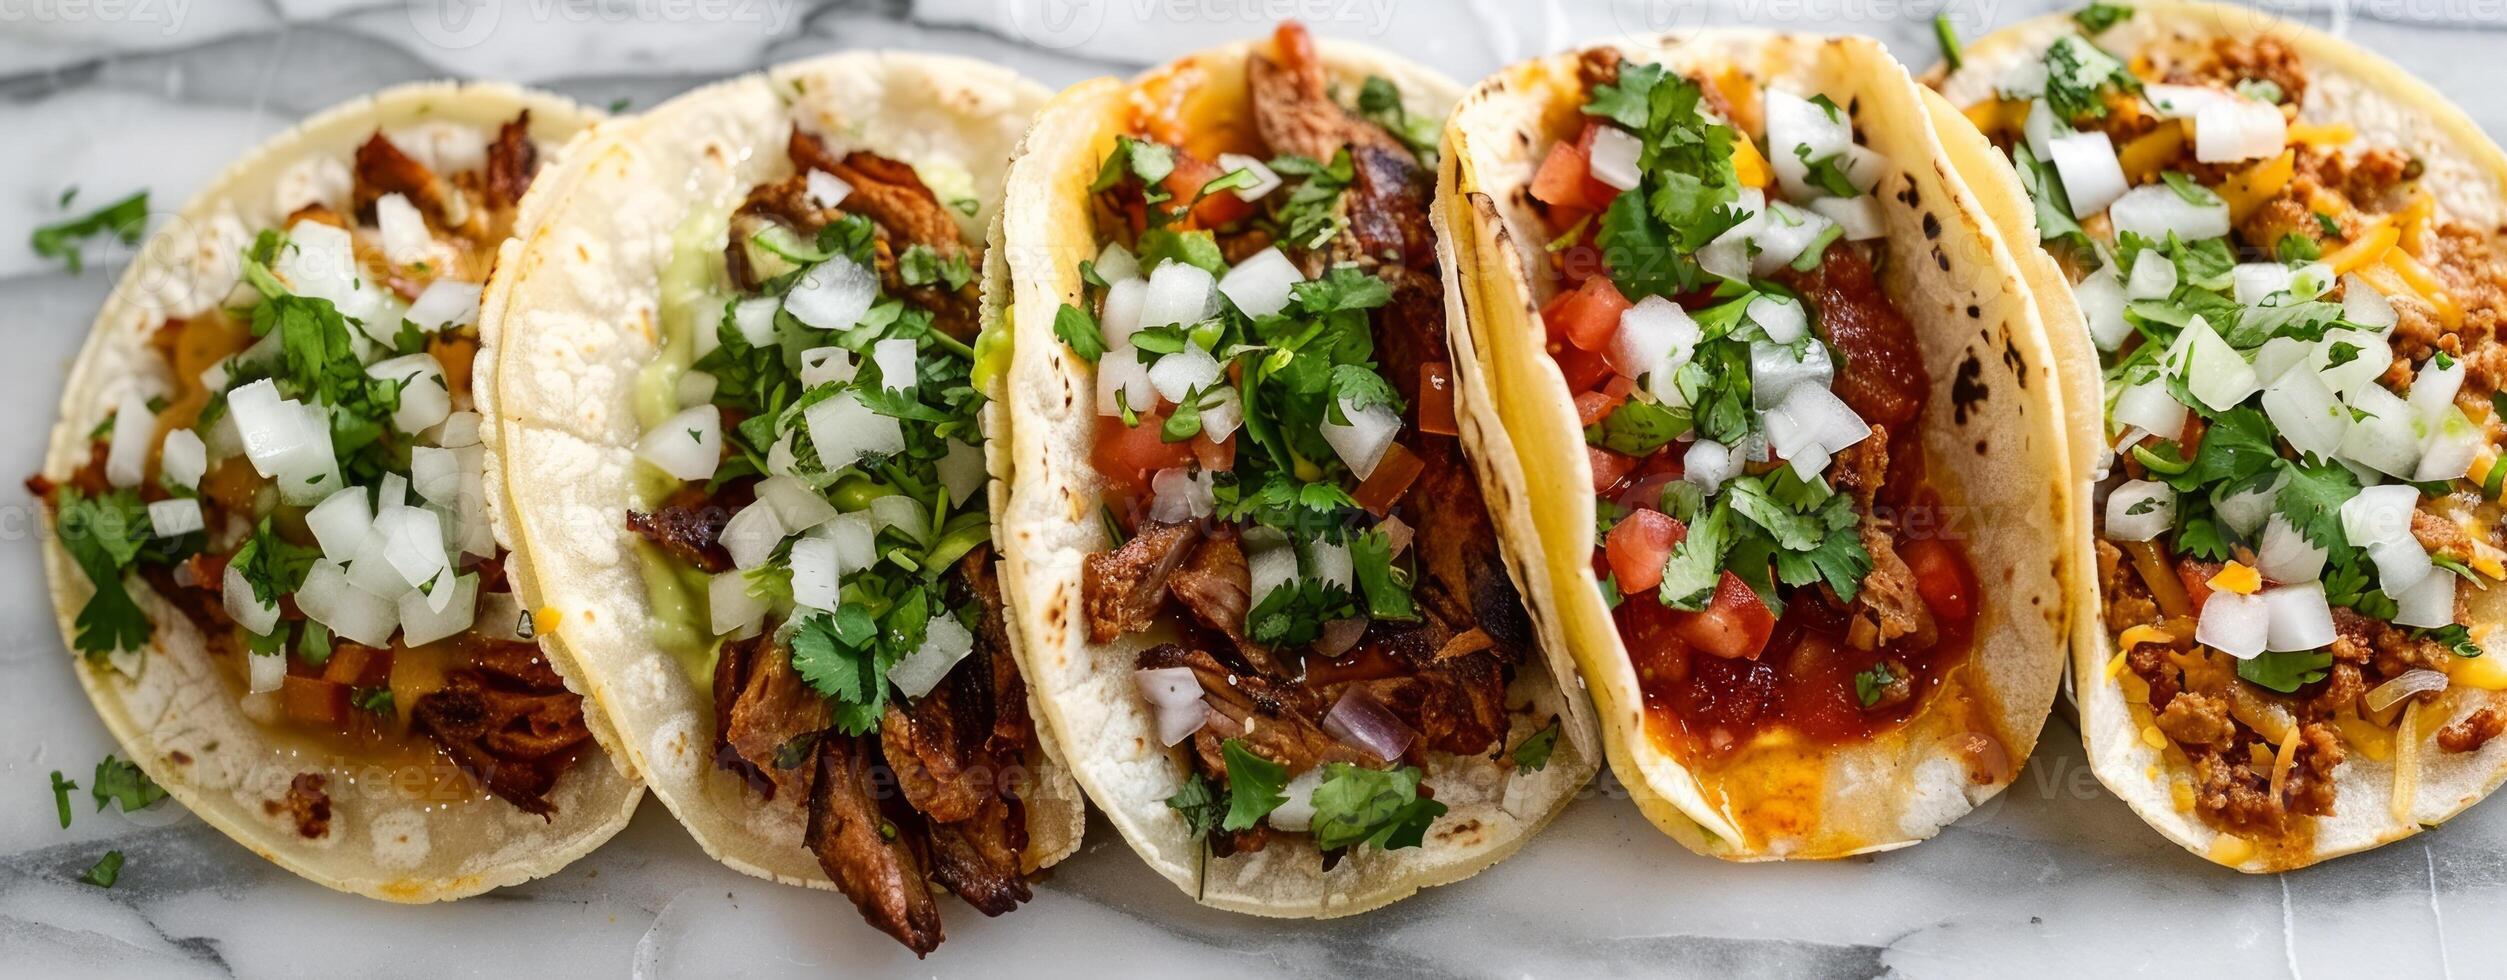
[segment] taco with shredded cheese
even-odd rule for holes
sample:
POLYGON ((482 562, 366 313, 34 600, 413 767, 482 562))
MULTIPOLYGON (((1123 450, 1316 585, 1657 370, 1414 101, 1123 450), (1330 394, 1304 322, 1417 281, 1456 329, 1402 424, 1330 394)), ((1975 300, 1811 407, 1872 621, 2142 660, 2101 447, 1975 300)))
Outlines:
POLYGON ((601 703, 627 757, 711 855, 746 874, 845 893, 869 922, 921 956, 943 941, 942 892, 998 916, 1031 899, 1030 877, 1079 845, 1083 804, 1033 713, 1000 597, 986 456, 1004 367, 998 342, 979 335, 983 237, 1012 148, 1047 93, 1009 71, 956 58, 860 52, 798 63, 696 91, 585 138, 556 173, 533 232, 509 248, 489 289, 484 326, 496 359, 482 383, 493 466, 509 484, 523 595, 544 612, 558 663, 601 703))
POLYGON ((1508 67, 1472 91, 1449 122, 1438 214, 1457 259, 1448 282, 1465 433, 1497 475, 1492 496, 1522 511, 1541 551, 1531 596, 1562 619, 1599 713, 1613 769, 1657 827, 1698 852, 1734 860, 1839 857, 1919 842, 2008 785, 2035 742, 2060 678, 2067 611, 2064 550, 2070 493, 2060 398, 2041 322, 2008 252, 1942 154, 1918 87, 1875 43, 1858 39, 1712 30, 1571 51, 1508 67))
POLYGON ((1267 38, 1194 54, 1133 80, 1083 82, 1046 107, 1011 171, 995 295, 1006 297, 1015 345, 1009 382, 1011 496, 1003 521, 1007 590, 1039 701, 1084 787, 1145 861, 1204 904, 1266 916, 1318 917, 1357 913, 1472 874, 1507 855, 1556 813, 1597 768, 1596 741, 1554 623, 1521 603, 1508 547, 1530 540, 1463 453, 1430 209, 1437 130, 1456 94, 1445 79, 1370 49, 1315 39, 1293 22, 1267 38))
POLYGON ((53 522, 44 555, 77 677, 130 758, 187 809, 271 861, 325 886, 401 903, 453 899, 550 873, 623 828, 641 796, 639 784, 594 743, 599 722, 551 668, 513 591, 469 381, 479 360, 478 299, 498 247, 516 228, 543 159, 594 118, 567 100, 505 86, 430 84, 402 87, 332 109, 263 144, 162 225, 123 276, 70 375, 42 473, 27 482, 53 522))
POLYGON ((2030 268, 2062 361, 2083 471, 2097 486, 2076 530, 2095 562, 2074 646, 2073 676, 2092 763, 2099 777, 2162 833, 2211 861, 2248 871, 2277 871, 2380 845, 2445 821, 2507 779, 2507 669, 2483 652, 2501 616, 2501 409, 2496 330, 2507 301, 2507 157, 2461 112, 2392 65, 2323 34, 2237 7, 2154 3, 2098 6, 2022 24, 1977 41, 1933 82, 1985 135, 1953 146, 1952 157, 2014 241, 2044 241, 2030 268))

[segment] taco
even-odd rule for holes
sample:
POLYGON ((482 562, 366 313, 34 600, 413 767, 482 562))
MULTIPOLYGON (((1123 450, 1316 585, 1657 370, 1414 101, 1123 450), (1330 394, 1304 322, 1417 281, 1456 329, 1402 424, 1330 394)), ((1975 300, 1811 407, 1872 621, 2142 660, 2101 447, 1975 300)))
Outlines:
POLYGON ((491 462, 509 483, 524 595, 545 614, 559 667, 583 683, 616 726, 624 754, 710 854, 743 873, 846 893, 869 921, 921 956, 943 941, 936 886, 995 916, 1030 899, 1029 875, 1071 853, 1083 832, 1083 805, 1032 713, 999 597, 986 458, 1002 367, 994 342, 978 337, 982 235, 1014 143, 1047 93, 1009 71, 955 58, 859 52, 788 65, 681 96, 632 121, 598 129, 569 155, 530 234, 507 251, 486 301, 491 462))
POLYGON ((1470 328, 1455 335, 1464 426, 1545 549, 1533 596, 1559 610, 1596 702, 1613 769, 1657 827, 1699 852, 1735 860, 1835 857, 1914 844, 2007 786, 2034 744, 2060 677, 2066 610, 2061 533, 2069 507, 2059 395, 2037 315, 2006 251, 1942 156, 1915 86, 1875 42, 1711 30, 1564 53, 1507 68, 1467 96, 1448 126, 1439 211, 1458 259, 1448 289, 1470 328))
POLYGON ((2156 3, 2098 7, 2023 23, 1977 42, 1935 84, 1988 136, 1953 145, 1952 157, 2014 241, 2044 240, 2035 271, 2100 502, 2082 515, 2079 549, 2095 558, 2074 643, 2073 679, 2091 760, 2100 778, 2164 835, 2209 860, 2246 871, 2284 870, 2392 841, 2445 821, 2507 779, 2507 670, 2483 651, 2502 615, 2500 416, 2495 331, 2507 302, 2507 156, 2457 109, 2392 65, 2313 30, 2234 7, 2156 3))
POLYGON ((421 84, 333 108, 255 149, 158 229, 118 283, 72 371, 41 474, 27 481, 53 521, 44 556, 77 677, 129 757, 190 812, 277 864, 330 888, 406 903, 457 898, 556 871, 623 828, 641 795, 637 781, 598 749, 582 702, 549 667, 509 586, 504 539, 493 527, 472 391, 480 289, 543 159, 593 116, 557 97, 499 85, 421 84))
POLYGON ((1126 83, 1100 79, 1067 90, 1045 109, 1012 168, 995 293, 1012 296, 1011 493, 1003 524, 1008 589, 1032 683, 1082 786, 1150 866, 1209 906, 1278 917, 1324 917, 1360 912, 1478 871, 1508 854, 1556 813, 1597 767, 1593 736, 1554 625, 1527 616, 1509 572, 1504 502, 1485 497, 1458 439, 1435 247, 1428 223, 1435 135, 1455 92, 1441 77, 1369 49, 1315 39, 1293 22, 1266 39, 1197 53, 1126 83))

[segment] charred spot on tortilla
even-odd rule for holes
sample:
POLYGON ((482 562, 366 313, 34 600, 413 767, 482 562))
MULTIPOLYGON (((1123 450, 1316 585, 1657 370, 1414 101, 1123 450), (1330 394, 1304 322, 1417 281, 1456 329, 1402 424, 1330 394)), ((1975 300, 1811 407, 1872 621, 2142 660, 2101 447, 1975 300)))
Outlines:
POLYGON ((1968 351, 1958 366, 1951 390, 1956 422, 1962 426, 1967 425, 1969 413, 1990 396, 1989 388, 1982 378, 1982 365, 1973 351, 1968 351))
POLYGON ((1928 240, 1937 239, 1942 231, 1942 226, 1936 215, 1931 212, 1927 211, 1922 215, 1921 226, 1924 237, 1928 240))

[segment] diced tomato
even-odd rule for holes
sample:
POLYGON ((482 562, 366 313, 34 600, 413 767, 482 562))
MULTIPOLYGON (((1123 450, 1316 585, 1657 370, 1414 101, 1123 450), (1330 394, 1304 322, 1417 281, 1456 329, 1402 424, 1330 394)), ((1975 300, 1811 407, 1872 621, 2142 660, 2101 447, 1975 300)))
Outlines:
POLYGON ((1606 539, 1606 550, 1615 579, 1624 593, 1651 591, 1660 584, 1665 563, 1673 550, 1686 536, 1686 528, 1681 522, 1657 510, 1637 509, 1613 526, 1606 539))
POLYGON ((1601 354, 1591 352, 1562 341, 1554 341, 1549 345, 1552 358, 1559 368, 1570 390, 1587 391, 1596 389, 1610 376, 1615 373, 1601 354))
POLYGON ((1536 173, 1531 190, 1533 197, 1547 204, 1596 211, 1606 208, 1620 191, 1590 174, 1590 153, 1596 134, 1604 123, 1596 119, 1588 119, 1575 141, 1555 144, 1536 173))
POLYGON ((1232 469, 1239 440, 1237 433, 1231 433, 1230 438, 1222 442, 1213 442, 1205 432, 1194 437, 1189 443, 1193 455, 1203 469, 1216 472, 1224 472, 1232 469))
POLYGON ((352 643, 341 642, 336 644, 321 673, 322 678, 331 682, 359 687, 379 687, 388 685, 394 655, 391 650, 374 648, 352 643))
MULTIPOLYGON (((1174 169, 1161 185, 1172 197, 1172 201, 1161 207, 1180 207, 1183 203, 1195 201, 1204 185, 1225 175, 1227 170, 1178 149, 1174 154, 1174 169)), ((1192 207, 1191 226, 1198 228, 1215 228, 1251 216, 1254 205, 1239 198, 1231 191, 1218 191, 1201 200, 1192 207)))
POLYGON ((284 715, 293 720, 315 726, 334 728, 343 725, 347 717, 350 689, 346 685, 318 678, 289 675, 282 680, 281 701, 284 715))
POLYGON ((1162 436, 1163 416, 1145 412, 1138 415, 1139 425, 1127 427, 1118 416, 1100 416, 1092 461, 1102 475, 1137 496, 1146 497, 1150 474, 1160 469, 1183 466, 1196 458, 1190 442, 1166 443, 1162 436))
POLYGON ((1619 326, 1621 314, 1632 306, 1606 275, 1588 278, 1564 303, 1559 304, 1547 323, 1552 336, 1563 336, 1577 347, 1587 351, 1605 350, 1619 326))
POLYGON ((1914 576, 1917 592, 1936 619, 1946 623, 1965 624, 1974 614, 1974 584, 1966 562, 1954 545, 1941 539, 1927 538, 1908 543, 1900 552, 1914 576))
POLYGON ((1587 391, 1574 396, 1579 420, 1582 425, 1590 426, 1598 423, 1618 407, 1622 399, 1614 398, 1601 392, 1587 391))
POLYGON ((2198 614, 2214 591, 2208 581, 2218 573, 2221 565, 2215 562, 2198 562, 2188 558, 2178 560, 2176 571, 2194 613, 2198 614))
POLYGON ((1586 446, 1593 475, 1593 486, 1597 493, 1606 492, 1619 483, 1635 465, 1637 461, 1631 457, 1594 446, 1586 446))
POLYGON ((1358 505, 1379 517, 1388 514, 1426 467, 1424 461, 1399 443, 1390 445, 1372 473, 1359 486, 1351 495, 1358 505))
POLYGON ((1418 382, 1417 425, 1422 432, 1440 435, 1459 435, 1459 428, 1454 406, 1454 381, 1449 363, 1429 362, 1420 365, 1418 382))
POLYGON ((1700 651, 1723 658, 1755 658, 1763 651, 1774 628, 1775 616, 1753 590, 1733 573, 1726 571, 1722 575, 1707 609, 1688 618, 1679 627, 1680 635, 1700 651))

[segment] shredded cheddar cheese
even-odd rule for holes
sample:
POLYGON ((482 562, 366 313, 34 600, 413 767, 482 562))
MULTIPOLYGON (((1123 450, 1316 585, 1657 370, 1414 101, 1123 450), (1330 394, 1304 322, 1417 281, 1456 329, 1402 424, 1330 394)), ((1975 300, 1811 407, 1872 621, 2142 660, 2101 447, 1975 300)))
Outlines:
POLYGON ((2288 125, 2286 133, 2289 142, 2318 147, 2348 143, 2356 138, 2356 129, 2347 122, 2321 123, 2292 122, 2288 125))
POLYGON ((2172 778, 2170 782, 2171 795, 2176 808, 2181 811, 2191 811, 2195 805, 2196 795, 2188 780, 2181 778, 2172 778))
POLYGON ((2242 865, 2254 855, 2254 844, 2246 839, 2226 834, 2221 834, 2214 837, 2207 849, 2209 857, 2216 863, 2229 866, 2242 865))
POLYGON ((2229 204, 2232 222, 2241 222, 2255 210, 2282 190, 2295 177, 2294 151, 2285 150, 2277 156, 2257 163, 2226 178, 2214 190, 2229 204))
POLYGON ((1736 138, 1733 142, 1732 156, 1736 177, 1744 186, 1758 188, 1767 186, 1771 178, 1771 168, 1749 140, 1736 138))
POLYGON ((2106 664, 2102 674, 2108 679, 2113 680, 2120 676, 2126 665, 2126 653, 2119 650, 2106 664))
POLYGON ((2335 716, 2333 720, 2344 745, 2373 761, 2384 762, 2391 758, 2393 736, 2389 729, 2374 724, 2346 711, 2335 716))
POLYGON ((2429 220, 2433 214, 2435 204, 2433 195, 2424 188, 2415 188, 2411 201, 2397 214, 2400 230, 2400 245, 2415 256, 2421 253, 2424 246, 2424 235, 2429 220))
POLYGON ((2417 293, 2435 308, 2439 321, 2449 330, 2460 328, 2465 312, 2454 301, 2434 274, 2409 254, 2397 248, 2389 248, 2383 255, 2383 262, 2417 293))
POLYGON ((2021 130, 2031 105, 2025 101, 1993 98, 1969 106, 1964 113, 1977 128, 1989 137, 2021 130))
POLYGON ((2489 691, 2507 690, 2507 663, 2497 656, 2483 656, 2474 658, 2455 657, 2450 659, 2447 673, 2451 683, 2489 691))
POLYGON ((2323 256, 2323 261, 2338 274, 2362 270, 2378 260, 2398 242, 2400 232, 2391 225, 2391 216, 2377 218, 2347 244, 2323 256))
POLYGON ((2288 775, 2293 765, 2295 751, 2301 739, 2294 729, 2281 743, 2276 754, 2271 763, 2270 791, 2273 799, 2278 800, 2282 799, 2288 775))
POLYGON ((2135 186, 2157 179, 2166 164, 2180 156, 2184 141, 2184 128, 2181 120, 2166 120, 2152 130, 2127 142, 2118 153, 2119 162, 2129 182, 2135 186))
POLYGON ((2141 735, 2144 743, 2154 749, 2164 750, 2170 744, 2166 738, 2155 725, 2142 727, 2141 735))
POLYGON ((2228 562, 2206 583, 2213 589, 2241 595, 2252 595, 2261 588, 2261 579, 2257 570, 2233 559, 2228 562))

